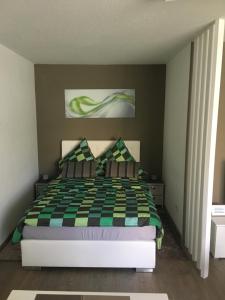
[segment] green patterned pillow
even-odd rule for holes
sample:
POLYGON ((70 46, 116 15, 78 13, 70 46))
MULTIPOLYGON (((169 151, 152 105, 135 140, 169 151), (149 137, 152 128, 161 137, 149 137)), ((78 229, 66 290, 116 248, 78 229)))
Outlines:
POLYGON ((72 150, 63 158, 59 161, 59 168, 62 169, 65 162, 70 161, 77 161, 79 162, 84 160, 87 161, 94 160, 95 158, 90 149, 88 143, 86 139, 82 139, 79 145, 77 146, 72 150))
POLYGON ((97 175, 103 175, 105 174, 107 161, 114 160, 119 162, 128 161, 135 161, 135 160, 132 155, 131 155, 124 142, 122 138, 118 139, 114 145, 107 150, 96 159, 97 161, 97 166, 96 171, 97 175))

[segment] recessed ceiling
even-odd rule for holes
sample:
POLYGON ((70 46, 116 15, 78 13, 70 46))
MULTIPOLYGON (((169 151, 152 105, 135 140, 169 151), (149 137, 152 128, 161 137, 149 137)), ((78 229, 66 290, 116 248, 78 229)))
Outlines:
POLYGON ((0 43, 29 59, 35 63, 48 64, 137 64, 164 63, 199 31, 216 18, 225 16, 225 0, 178 0, 170 2, 163 0, 0 0, 0 43))

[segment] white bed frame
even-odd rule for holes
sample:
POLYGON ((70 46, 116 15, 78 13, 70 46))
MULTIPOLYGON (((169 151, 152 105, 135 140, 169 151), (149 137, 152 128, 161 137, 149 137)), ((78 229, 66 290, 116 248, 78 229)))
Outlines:
MULTIPOLYGON (((156 261, 156 245, 155 241, 111 241, 59 240, 39 240, 25 239, 21 241, 22 261, 22 267, 84 267, 107 268, 135 268, 137 272, 152 272, 155 267, 156 261)), ((105 151, 114 141, 88 141, 90 147, 92 152, 96 157, 105 151)), ((140 161, 140 141, 125 141, 126 145, 136 161, 140 161)), ((76 145, 81 141, 62 141, 62 158, 76 145)))

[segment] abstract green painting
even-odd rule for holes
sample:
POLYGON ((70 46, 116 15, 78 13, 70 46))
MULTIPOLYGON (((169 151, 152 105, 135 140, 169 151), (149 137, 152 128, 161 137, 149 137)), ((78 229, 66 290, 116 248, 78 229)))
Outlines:
POLYGON ((65 114, 66 118, 135 118, 135 89, 65 89, 65 114))

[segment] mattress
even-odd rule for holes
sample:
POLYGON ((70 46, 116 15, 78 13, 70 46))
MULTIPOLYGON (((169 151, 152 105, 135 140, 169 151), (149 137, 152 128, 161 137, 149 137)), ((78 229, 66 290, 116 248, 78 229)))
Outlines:
POLYGON ((152 240, 156 238, 156 226, 131 227, 59 227, 35 226, 31 226, 25 225, 23 229, 23 239, 30 239, 53 240, 114 240, 122 240, 126 241, 135 240, 152 240))
POLYGON ((94 178, 58 178, 50 183, 46 192, 35 200, 32 207, 27 210, 15 229, 12 239, 12 243, 18 243, 22 238, 27 239, 76 240, 142 240, 147 241, 155 239, 159 241, 163 234, 161 221, 156 210, 151 193, 149 191, 147 183, 136 178, 123 178, 98 177, 94 178))

